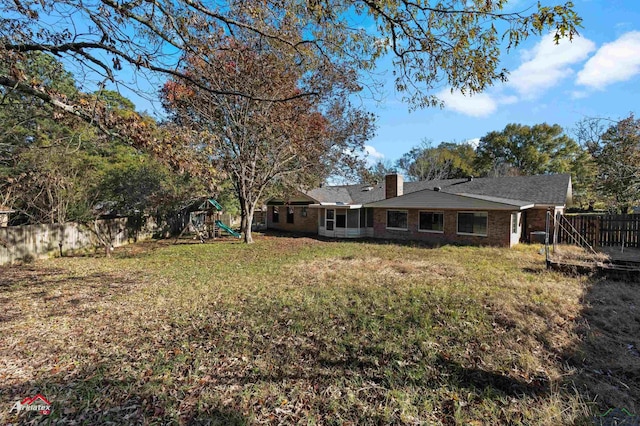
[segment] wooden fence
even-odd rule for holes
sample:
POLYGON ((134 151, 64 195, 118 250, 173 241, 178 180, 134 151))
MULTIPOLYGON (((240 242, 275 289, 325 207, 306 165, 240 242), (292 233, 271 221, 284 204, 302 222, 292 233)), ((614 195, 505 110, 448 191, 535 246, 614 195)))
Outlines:
POLYGON ((558 234, 558 243, 564 243, 575 244, 579 238, 587 242, 593 247, 627 247, 640 248, 640 214, 602 215, 578 215, 565 215, 563 223, 571 225, 560 227, 558 234))
MULTIPOLYGON (((56 253, 101 246, 93 230, 93 224, 64 223, 66 224, 42 224, 4 227, 0 228, 0 265, 30 258, 44 258, 56 253)), ((98 221, 97 225, 102 233, 110 236, 113 246, 117 247, 134 241, 151 237, 156 226, 154 221, 149 221, 143 226, 135 221, 128 218, 117 218, 98 221)))

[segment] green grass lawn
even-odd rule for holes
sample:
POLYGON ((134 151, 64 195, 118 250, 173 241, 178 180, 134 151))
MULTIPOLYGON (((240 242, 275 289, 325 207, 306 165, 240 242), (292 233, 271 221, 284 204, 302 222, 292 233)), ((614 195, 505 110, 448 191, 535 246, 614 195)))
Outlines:
MULTIPOLYGON (((112 259, 85 257, 51 259, 26 265, 0 268, 0 422, 72 422, 76 424, 358 424, 587 424, 589 416, 604 408, 602 398, 592 403, 598 385, 616 383, 582 372, 602 347, 600 338, 588 324, 589 289, 604 282, 546 271, 537 245, 505 249, 444 246, 436 249, 388 244, 320 241, 306 238, 260 237, 250 246, 235 242, 190 243, 150 242, 119 248, 112 259), (19 418, 8 412, 14 402, 37 393, 45 395, 54 405, 50 416, 24 412, 19 418)), ((628 381, 611 403, 631 406, 640 394, 628 381)), ((637 295, 626 301, 640 307, 637 295)), ((640 322, 639 311, 630 320, 640 322)))

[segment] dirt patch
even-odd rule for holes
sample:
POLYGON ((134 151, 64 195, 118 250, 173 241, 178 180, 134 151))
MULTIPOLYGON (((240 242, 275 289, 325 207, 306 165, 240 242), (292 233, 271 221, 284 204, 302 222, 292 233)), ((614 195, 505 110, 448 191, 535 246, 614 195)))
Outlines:
POLYGON ((286 267, 288 273, 293 273, 315 278, 314 281, 331 282, 331 279, 343 276, 363 277, 394 278, 428 276, 430 280, 442 280, 454 277, 464 272, 464 267, 448 264, 446 265, 423 260, 397 259, 390 260, 377 257, 360 258, 351 256, 345 257, 333 257, 325 259, 306 262, 302 265, 291 265, 286 267))

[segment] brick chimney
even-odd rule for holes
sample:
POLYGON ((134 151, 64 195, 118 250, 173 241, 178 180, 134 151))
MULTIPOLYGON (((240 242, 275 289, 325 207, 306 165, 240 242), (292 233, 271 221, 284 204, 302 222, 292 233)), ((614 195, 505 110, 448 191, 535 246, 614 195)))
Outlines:
POLYGON ((386 199, 395 197, 403 195, 403 177, 398 174, 390 174, 385 176, 385 197, 386 199))

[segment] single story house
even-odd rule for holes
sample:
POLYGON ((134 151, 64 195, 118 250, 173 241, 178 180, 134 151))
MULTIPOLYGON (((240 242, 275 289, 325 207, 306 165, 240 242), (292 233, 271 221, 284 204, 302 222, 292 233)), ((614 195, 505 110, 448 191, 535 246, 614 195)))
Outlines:
POLYGON ((571 176, 567 174, 487 178, 448 179, 404 183, 401 174, 386 175, 384 183, 334 186, 326 186, 306 191, 298 191, 285 199, 268 200, 267 229, 301 232, 336 238, 356 238, 365 237, 406 240, 417 240, 436 243, 458 243, 480 245, 512 246, 523 241, 529 241, 532 232, 545 231, 547 210, 553 213, 563 212, 572 200, 571 176))

